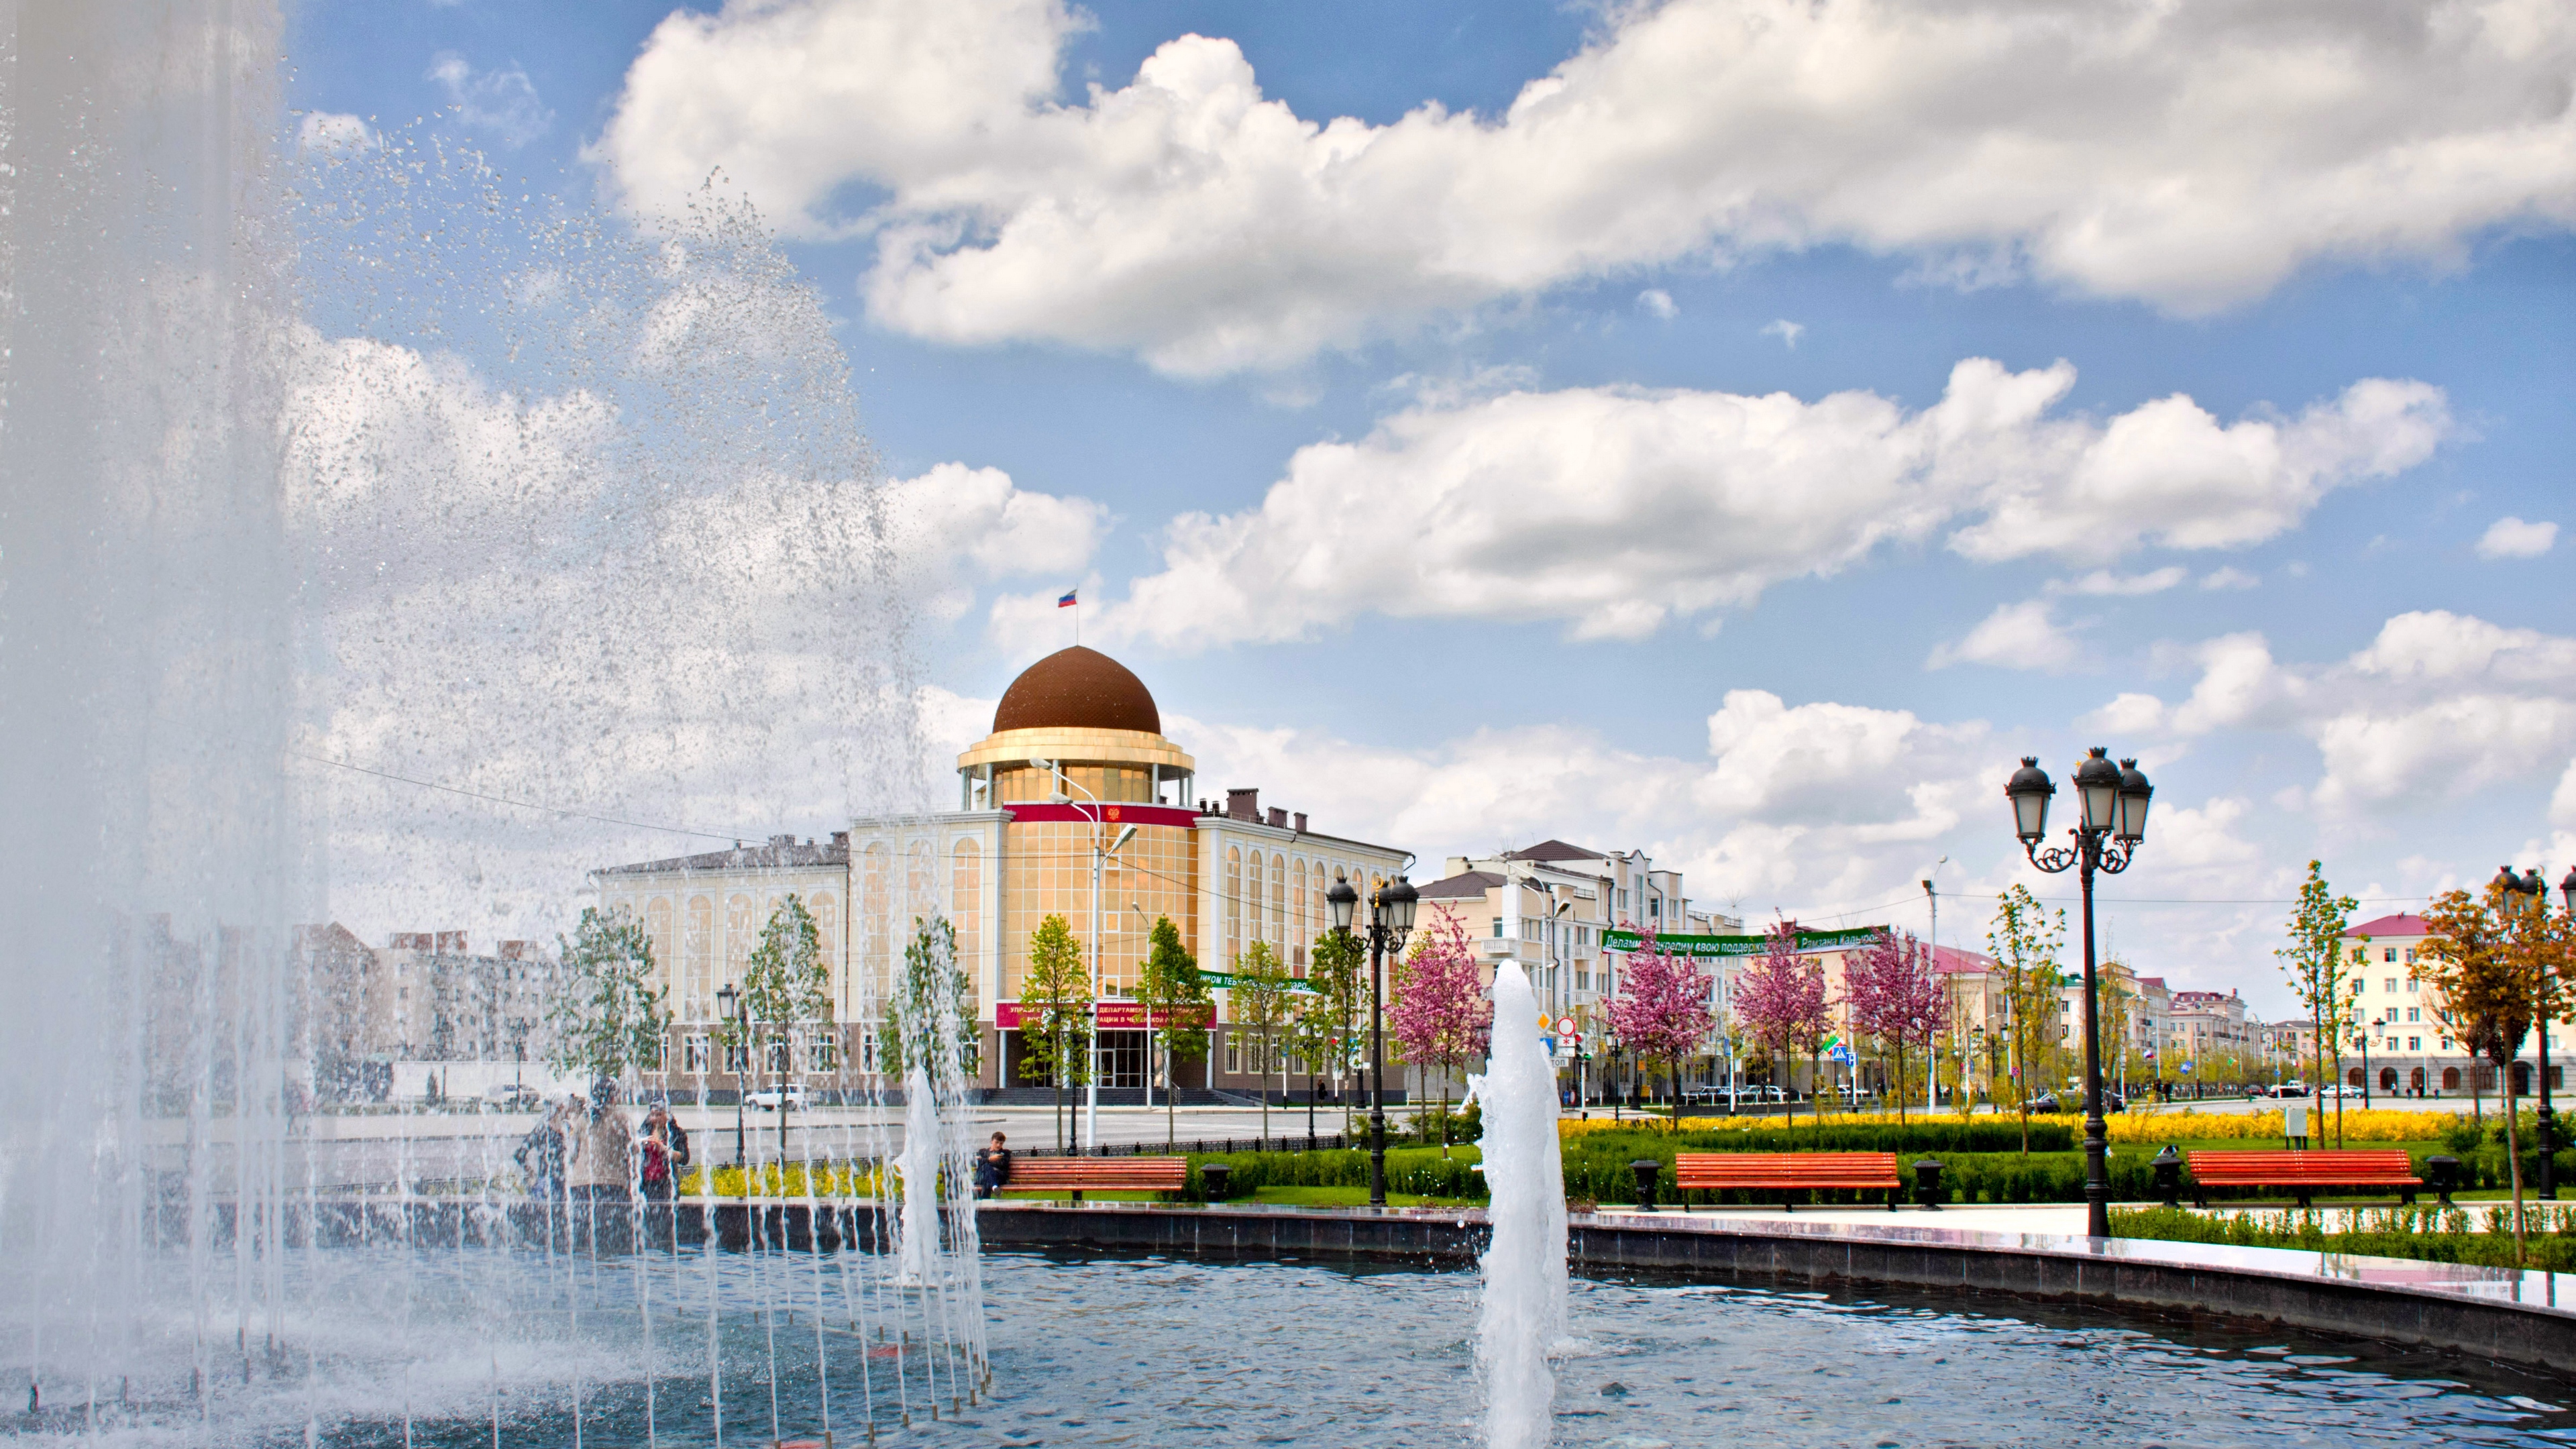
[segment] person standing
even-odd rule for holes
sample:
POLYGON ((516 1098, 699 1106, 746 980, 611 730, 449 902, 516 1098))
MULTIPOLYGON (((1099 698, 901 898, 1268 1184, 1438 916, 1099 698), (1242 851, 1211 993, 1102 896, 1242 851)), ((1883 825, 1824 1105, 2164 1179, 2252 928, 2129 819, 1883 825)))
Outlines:
POLYGON ((577 1227, 576 1245, 587 1244, 595 1253, 602 1225, 622 1221, 633 1196, 636 1158, 633 1128, 618 1105, 616 1083, 603 1077, 595 1082, 588 1120, 575 1126, 566 1174, 570 1204, 577 1227))
POLYGON ((524 1137, 513 1156, 527 1176, 528 1196, 551 1208, 562 1201, 567 1152, 567 1130, 572 1114, 579 1105, 579 1097, 570 1095, 562 1102, 553 1104, 524 1137))
POLYGON ((676 1232, 674 1201, 679 1181, 692 1161, 687 1133, 672 1114, 666 1101, 656 1100, 647 1114, 640 1141, 641 1162, 638 1174, 639 1191, 645 1201, 648 1226, 657 1244, 675 1246, 676 1232))

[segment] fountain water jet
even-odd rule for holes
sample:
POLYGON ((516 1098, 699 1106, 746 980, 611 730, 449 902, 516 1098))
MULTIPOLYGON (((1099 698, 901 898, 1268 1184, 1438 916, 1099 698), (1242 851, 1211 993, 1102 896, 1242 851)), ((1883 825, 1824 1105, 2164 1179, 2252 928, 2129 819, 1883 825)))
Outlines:
POLYGON ((1555 1376, 1551 1358, 1567 1338, 1568 1241, 1554 1077, 1535 1025, 1541 1013, 1524 968, 1507 959, 1498 966, 1493 989, 1494 1023, 1487 1071, 1477 1083, 1491 1238, 1479 1262, 1484 1280, 1477 1355, 1486 1403, 1485 1437, 1489 1449, 1535 1449, 1550 1440, 1555 1376))

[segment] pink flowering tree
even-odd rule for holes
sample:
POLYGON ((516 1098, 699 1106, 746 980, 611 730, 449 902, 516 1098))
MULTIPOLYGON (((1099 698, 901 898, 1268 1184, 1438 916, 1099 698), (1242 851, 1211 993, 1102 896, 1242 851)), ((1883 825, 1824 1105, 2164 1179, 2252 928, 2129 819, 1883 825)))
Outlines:
POLYGON ((1666 1064, 1673 1086, 1671 1116, 1676 1132, 1681 1108, 1680 1063, 1703 1050, 1718 1021, 1712 1008, 1712 982, 1693 958, 1662 951, 1656 930, 1645 930, 1640 946, 1618 973, 1616 992, 1607 1005, 1609 1023, 1621 1042, 1640 1059, 1659 1059, 1666 1064))
POLYGON ((1874 1038, 1896 1058, 1896 1099, 1901 1123, 1904 1119, 1906 1064, 1910 1050, 1927 1051, 1943 1017, 1944 995, 1927 945, 1910 934, 1882 931, 1874 945, 1848 959, 1844 1000, 1856 1028, 1874 1038))
POLYGON ((1481 972, 1461 918, 1447 908, 1435 905, 1408 955, 1400 961, 1392 975, 1393 1000, 1388 1009, 1388 1021, 1404 1061, 1440 1073, 1442 1148, 1448 1150, 1449 1084, 1451 1075, 1489 1052, 1492 1008, 1485 998, 1481 972))
MULTIPOLYGON (((1746 1035, 1781 1065, 1781 1077, 1787 1079, 1787 1063, 1800 1053, 1815 1057, 1831 1024, 1822 964, 1797 955, 1794 922, 1781 921, 1766 933, 1765 953, 1737 978, 1734 994, 1734 1013, 1746 1035)), ((1794 1097, 1789 1110, 1794 1119, 1794 1097)))

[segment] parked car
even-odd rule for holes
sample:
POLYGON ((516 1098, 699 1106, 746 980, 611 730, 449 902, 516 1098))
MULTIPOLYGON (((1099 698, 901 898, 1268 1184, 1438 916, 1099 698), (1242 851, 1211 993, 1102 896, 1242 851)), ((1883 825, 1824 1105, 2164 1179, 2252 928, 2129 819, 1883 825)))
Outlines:
POLYGON ((807 1090, 801 1083, 780 1088, 768 1088, 752 1092, 744 1099, 747 1105, 764 1110, 803 1110, 811 1106, 807 1090))
POLYGON ((542 1105, 542 1095, 534 1088, 521 1083, 513 1083, 495 1087, 487 1095, 487 1099, 503 1110, 525 1110, 534 1109, 542 1105))
POLYGON ((2247 1094, 2248 1100, 2304 1098, 2310 1095, 2309 1089, 2302 1083, 2293 1081, 2270 1086, 2259 1086, 2249 1089, 2247 1094))

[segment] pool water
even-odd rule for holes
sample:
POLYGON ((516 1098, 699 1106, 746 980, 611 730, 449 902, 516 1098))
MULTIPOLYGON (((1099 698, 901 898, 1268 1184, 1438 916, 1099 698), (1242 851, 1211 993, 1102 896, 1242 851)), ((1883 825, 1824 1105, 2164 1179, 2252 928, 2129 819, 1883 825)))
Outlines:
MULTIPOLYGON (((2551 1380, 2453 1357, 2281 1332, 2251 1334, 1994 1299, 1902 1293, 1836 1294, 1662 1279, 1576 1279, 1570 1308, 1581 1343, 1561 1364, 1555 1419, 1558 1444, 1623 1449, 1716 1444, 2046 1446, 2522 1445, 2576 1443, 2576 1399, 2551 1380)), ((933 1419, 917 1378, 907 1387, 914 1425, 902 1431, 883 1346, 865 1389, 855 1368, 866 1345, 827 1322, 822 1349, 839 1445, 866 1443, 860 1397, 873 1394, 880 1442, 946 1446, 1253 1444, 1328 1446, 1473 1445, 1479 1408, 1472 1339, 1478 1282, 1473 1274, 1312 1262, 1223 1262, 991 1253, 984 1260, 995 1384, 983 1404, 933 1419)), ((747 1444, 820 1431, 823 1414, 812 1311, 799 1305, 799 1260, 726 1261, 712 1287, 726 1302, 769 1305, 768 1313, 726 1311, 711 1334, 692 1295, 696 1272, 684 1257, 658 1292, 669 1306, 648 1359, 622 1274, 603 1274, 577 1350, 550 1329, 562 1366, 581 1363, 586 1387, 514 1371, 508 1392, 470 1411, 455 1398, 408 1426, 411 1445, 715 1444, 718 1431, 705 1373, 711 1338, 723 1363, 724 1441, 747 1444)), ((323 1430, 333 1445, 403 1445, 400 1420, 359 1413, 323 1430)), ((485 1392, 463 1381, 450 1386, 467 1401, 485 1392)))

